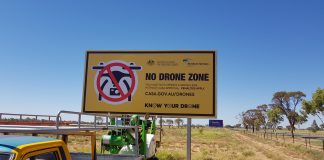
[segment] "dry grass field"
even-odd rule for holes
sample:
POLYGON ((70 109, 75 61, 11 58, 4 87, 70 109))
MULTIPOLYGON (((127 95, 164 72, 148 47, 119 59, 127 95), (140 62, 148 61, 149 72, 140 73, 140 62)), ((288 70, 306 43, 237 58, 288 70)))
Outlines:
MULTIPOLYGON (((286 138, 287 141, 283 142, 275 140, 265 139, 263 137, 254 135, 246 134, 226 129, 203 128, 205 129, 192 129, 192 158, 198 160, 270 160, 309 160, 317 160, 324 159, 324 152, 315 150, 306 149, 304 143, 297 143, 293 144, 289 142, 289 138, 286 138)), ((186 129, 179 129, 176 128, 172 129, 165 129, 165 133, 162 139, 162 146, 159 148, 157 156, 161 159, 171 160, 174 159, 185 159, 186 133, 186 129)))
MULTIPOLYGON (((261 135, 249 134, 244 134, 240 132, 227 129, 205 128, 192 128, 192 159, 197 160, 324 160, 324 152, 319 149, 317 150, 306 148, 304 141, 297 139, 296 143, 292 143, 289 137, 285 137, 285 143, 280 137, 271 139, 264 139, 261 135)), ((164 128, 162 139, 161 147, 158 148, 157 157, 161 160, 182 160, 186 159, 186 128, 164 128)), ((90 152, 90 138, 84 137, 79 137, 69 136, 69 148, 71 152, 90 152)), ((97 138, 97 151, 100 152, 100 136, 106 132, 99 132, 97 138)), ((320 147, 322 143, 313 142, 311 145, 320 147)), ((157 140, 159 137, 157 132, 157 134, 157 140)))

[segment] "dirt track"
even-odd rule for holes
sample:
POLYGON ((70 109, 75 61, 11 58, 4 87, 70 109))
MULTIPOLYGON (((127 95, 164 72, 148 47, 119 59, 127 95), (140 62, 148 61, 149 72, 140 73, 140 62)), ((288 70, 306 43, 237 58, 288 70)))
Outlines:
POLYGON ((234 137, 236 138, 243 143, 247 143, 254 148, 257 152, 258 153, 267 158, 261 158, 260 156, 260 159, 279 159, 288 160, 286 159, 293 160, 301 160, 304 158, 300 158, 300 155, 296 155, 296 153, 293 153, 288 151, 283 147, 272 144, 266 143, 262 143, 248 136, 240 134, 241 133, 236 133, 234 137))

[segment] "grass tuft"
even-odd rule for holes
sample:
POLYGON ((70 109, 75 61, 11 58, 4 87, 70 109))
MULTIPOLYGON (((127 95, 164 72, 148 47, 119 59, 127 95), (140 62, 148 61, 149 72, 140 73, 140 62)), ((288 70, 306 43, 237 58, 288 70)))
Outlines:
POLYGON ((242 154, 243 156, 248 157, 254 156, 256 154, 252 151, 244 151, 242 154))

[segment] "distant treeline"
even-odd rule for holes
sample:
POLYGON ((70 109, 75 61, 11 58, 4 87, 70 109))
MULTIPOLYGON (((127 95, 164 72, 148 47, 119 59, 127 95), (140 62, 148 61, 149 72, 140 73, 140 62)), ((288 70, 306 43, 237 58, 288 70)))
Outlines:
POLYGON ((239 114, 240 123, 234 127, 240 127, 241 123, 246 130, 252 129, 252 133, 253 131, 263 129, 265 133, 269 129, 274 132, 278 129, 282 129, 282 127, 278 125, 286 118, 289 124, 286 128, 290 130, 293 140, 294 136, 295 126, 307 122, 309 116, 316 116, 321 122, 320 128, 317 124, 315 120, 314 120, 312 125, 308 129, 314 132, 324 128, 324 123, 322 119, 324 118, 324 89, 318 88, 312 96, 312 99, 308 100, 305 100, 306 95, 300 91, 290 92, 282 91, 274 93, 271 100, 272 104, 263 104, 251 109, 244 111, 239 114))

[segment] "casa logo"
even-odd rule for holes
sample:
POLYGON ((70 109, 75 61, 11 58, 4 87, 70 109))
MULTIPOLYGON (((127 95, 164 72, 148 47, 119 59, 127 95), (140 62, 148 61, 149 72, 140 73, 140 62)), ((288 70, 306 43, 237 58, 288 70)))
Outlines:
POLYGON ((183 63, 187 64, 192 60, 189 58, 184 58, 183 61, 183 63))
POLYGON ((210 65, 208 63, 204 62, 197 62, 189 58, 184 58, 182 61, 183 63, 189 66, 197 66, 197 65, 201 66, 205 66, 210 65))

